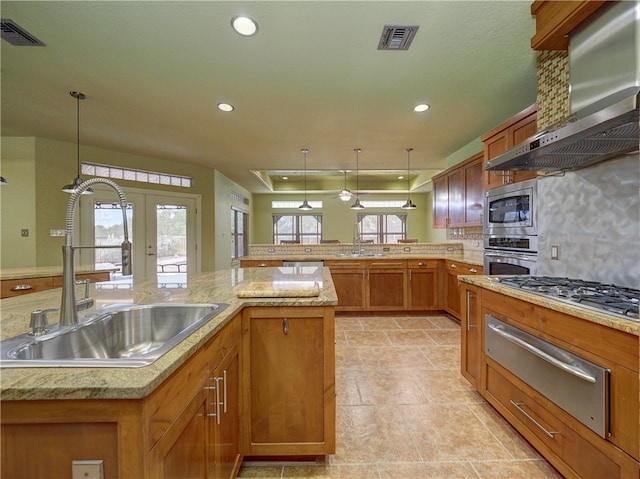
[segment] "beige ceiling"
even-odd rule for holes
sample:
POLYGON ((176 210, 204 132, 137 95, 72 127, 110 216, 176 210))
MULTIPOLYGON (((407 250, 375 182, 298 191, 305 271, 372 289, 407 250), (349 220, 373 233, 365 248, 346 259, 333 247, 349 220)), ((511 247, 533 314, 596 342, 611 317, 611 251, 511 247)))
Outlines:
MULTIPOLYGON (((340 170, 355 170, 355 147, 361 148, 359 184, 361 190, 406 189, 406 179, 396 180, 407 166, 406 148, 411 146, 412 187, 419 192, 433 173, 446 168, 446 157, 536 100, 535 54, 529 47, 535 28, 528 1, 344 1, 230 1, 138 1, 17 1, 2 1, 2 18, 9 18, 47 44, 43 47, 18 47, 1 40, 2 136, 42 136, 75 143, 76 137, 76 103, 68 91, 77 90, 88 96, 81 104, 81 143, 123 152, 213 167, 254 193, 299 189, 303 160, 300 148, 308 148, 308 190, 342 189, 345 178, 340 170), (377 46, 384 24, 408 24, 421 26, 409 51, 378 51, 377 46), (230 19, 241 12, 250 15, 259 23, 258 35, 243 38, 231 29, 230 19), (219 112, 214 105, 222 101, 235 105, 233 113, 219 112), (421 101, 432 105, 426 113, 413 113, 412 107, 421 101)), ((355 189, 355 175, 348 173, 348 188, 355 189)))

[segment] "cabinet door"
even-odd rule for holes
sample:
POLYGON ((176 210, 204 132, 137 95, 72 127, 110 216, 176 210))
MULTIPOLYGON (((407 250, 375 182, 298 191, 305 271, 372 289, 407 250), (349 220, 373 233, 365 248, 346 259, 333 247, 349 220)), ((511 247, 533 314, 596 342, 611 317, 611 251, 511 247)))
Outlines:
POLYGON ((240 416, 239 412, 240 402, 240 346, 236 343, 222 362, 214 371, 212 377, 212 385, 215 389, 209 390, 210 406, 212 416, 208 417, 209 442, 208 447, 208 478, 227 479, 236 477, 241 462, 240 443, 240 416))
POLYGON ((150 452, 150 477, 161 479, 206 479, 206 431, 205 420, 209 411, 207 397, 204 390, 195 395, 178 417, 150 452))
POLYGON ((483 180, 482 155, 478 155, 476 160, 468 164, 463 170, 464 176, 464 226, 481 226, 483 223, 483 204, 484 200, 483 193, 483 180))
POLYGON ((372 311, 379 310, 385 311, 394 310, 402 310, 406 309, 407 273, 407 269, 375 269, 373 268, 368 270, 368 310, 372 311))
MULTIPOLYGON (((508 131, 502 131, 484 141, 484 163, 508 150, 508 131)), ((484 171, 484 191, 503 185, 506 172, 498 171, 484 171)))
POLYGON ((437 268, 424 269, 420 268, 409 268, 408 289, 408 310, 434 310, 439 309, 438 302, 438 272, 437 268))
POLYGON ((329 454, 335 452, 335 401, 334 318, 332 308, 280 308, 270 307, 245 310, 244 366, 245 400, 245 454, 272 456, 329 454))
POLYGON ((335 311, 362 311, 365 307, 366 286, 365 281, 365 277, 366 271, 358 266, 354 268, 349 268, 329 266, 331 270, 331 274, 338 299, 338 304, 335 311))
POLYGON ((461 374, 477 389, 482 392, 481 384, 482 360, 481 333, 482 328, 480 290, 474 286, 467 284, 463 284, 461 297, 462 301, 461 333, 462 338, 461 359, 461 374))
POLYGON ((463 171, 460 169, 456 169, 449 174, 447 179, 448 183, 448 218, 447 227, 460 227, 464 226, 464 211, 465 207, 464 202, 464 184, 463 171))
POLYGON ((433 180, 433 228, 446 228, 448 215, 448 194, 447 177, 445 174, 444 176, 438 177, 433 180))
MULTIPOLYGON (((509 148, 519 144, 535 134, 537 131, 537 112, 536 112, 514 124, 509 130, 510 141, 509 148)), ((510 177, 510 182, 518 182, 537 177, 537 171, 512 171, 510 177)))

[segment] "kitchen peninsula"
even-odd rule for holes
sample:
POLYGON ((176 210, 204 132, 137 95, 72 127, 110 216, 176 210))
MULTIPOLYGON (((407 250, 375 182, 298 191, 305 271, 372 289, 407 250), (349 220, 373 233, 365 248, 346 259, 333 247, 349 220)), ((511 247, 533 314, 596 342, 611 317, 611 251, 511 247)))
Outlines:
MULTIPOLYGON (((225 303, 229 306, 149 366, 139 368, 73 367, 2 368, 0 391, 2 398, 2 477, 45 477, 50 470, 63 471, 70 477, 72 459, 102 459, 105 478, 130 477, 147 478, 170 477, 173 471, 216 471, 224 477, 234 477, 243 456, 325 455, 335 450, 335 405, 334 310, 337 300, 330 273, 325 267, 301 272, 298 268, 251 268, 195 274, 187 279, 187 288, 162 289, 152 281, 139 282, 129 289, 103 282, 91 290, 97 309, 114 304, 203 303, 225 303), (291 409, 271 402, 270 380, 292 385, 278 394, 285 399, 303 401, 309 406, 306 417, 291 416, 291 409), (274 426, 286 416, 290 438, 274 426), (306 362, 290 360, 290 355, 305 349, 306 362), (317 285, 316 295, 309 296, 307 284, 317 285), (32 444, 39 444, 37 458, 31 455, 32 444), (310 388, 297 389, 302 376, 310 388), (272 292, 280 290, 285 297, 278 297, 272 292), (74 447, 66 447, 71 436, 74 447), (265 293, 267 283, 274 286, 265 293), (304 297, 294 296, 298 289, 304 297), (286 341, 287 350, 280 349, 286 341)), ((60 289, 2 300, 1 340, 29 331, 30 311, 59 306, 60 289)))

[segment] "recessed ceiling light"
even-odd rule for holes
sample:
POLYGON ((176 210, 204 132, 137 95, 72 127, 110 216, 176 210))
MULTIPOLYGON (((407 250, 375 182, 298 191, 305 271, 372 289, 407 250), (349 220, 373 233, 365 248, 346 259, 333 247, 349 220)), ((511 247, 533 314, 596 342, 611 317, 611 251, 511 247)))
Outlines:
POLYGON ((429 109, 430 107, 430 105, 426 104, 419 104, 415 106, 414 105, 413 111, 416 112, 423 112, 429 109))
POLYGON ((233 105, 226 103, 218 103, 217 106, 218 109, 225 112, 230 112, 234 110, 234 109, 233 105))
POLYGON ((399 181, 400 180, 404 179, 404 176, 398 176, 399 181))
POLYGON ((232 28, 239 34, 245 36, 251 36, 257 33, 258 29, 258 25, 255 21, 248 17, 244 16, 234 16, 231 21, 232 28))
POLYGON ((283 180, 287 180, 290 179, 286 176, 283 176, 282 178, 283 180))

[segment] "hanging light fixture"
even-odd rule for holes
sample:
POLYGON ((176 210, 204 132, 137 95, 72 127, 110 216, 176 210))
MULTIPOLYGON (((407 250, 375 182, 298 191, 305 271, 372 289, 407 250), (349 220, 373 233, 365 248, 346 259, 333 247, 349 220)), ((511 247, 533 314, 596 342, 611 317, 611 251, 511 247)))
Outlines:
POLYGON ((0 185, 7 185, 8 183, 6 179, 4 177, 0 176, 0 185))
POLYGON ((414 149, 412 148, 406 148, 405 150, 407 153, 408 162, 407 175, 407 183, 408 197, 407 202, 403 205, 400 207, 403 209, 416 209, 416 205, 412 203, 411 199, 410 198, 410 152, 414 149))
POLYGON ((347 171, 345 170, 343 171, 344 175, 344 186, 343 190, 339 193, 338 197, 343 201, 345 202, 350 200, 352 196, 352 193, 347 188, 347 171))
POLYGON ((313 210, 312 206, 308 203, 307 198, 307 185, 306 181, 307 171, 307 155, 309 151, 308 149, 302 149, 301 151, 304 156, 304 200, 302 204, 297 208, 304 211, 313 210))
POLYGON ((364 209, 364 206, 360 203, 359 196, 359 153, 362 151, 359 147, 353 150, 356 154, 356 189, 355 193, 356 199, 353 205, 352 204, 349 209, 358 210, 364 209))
MULTIPOLYGON (((84 100, 86 97, 83 93, 72 91, 69 93, 72 97, 76 98, 77 102, 77 177, 69 184, 65 185, 62 189, 63 192, 69 193, 73 193, 77 186, 79 186, 83 181, 80 175, 81 166, 80 159, 80 133, 79 106, 80 100, 84 100)), ((80 194, 86 195, 95 194, 91 188, 87 188, 80 194)))

